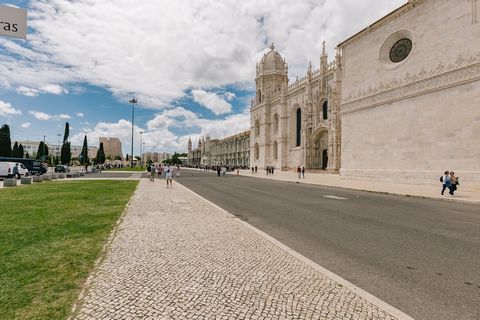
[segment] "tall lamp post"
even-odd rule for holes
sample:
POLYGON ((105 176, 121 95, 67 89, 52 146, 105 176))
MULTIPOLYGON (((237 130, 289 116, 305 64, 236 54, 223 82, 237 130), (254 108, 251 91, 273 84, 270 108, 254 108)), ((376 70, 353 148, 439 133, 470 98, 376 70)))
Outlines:
POLYGON ((143 131, 141 131, 140 134, 140 139, 141 137, 140 142, 140 165, 142 168, 143 164, 143 144, 142 140, 143 136, 143 131))
POLYGON ((132 131, 131 148, 131 167, 133 167, 133 156, 134 138, 134 106, 137 102, 138 103, 137 99, 133 98, 128 102, 132 104, 132 131))

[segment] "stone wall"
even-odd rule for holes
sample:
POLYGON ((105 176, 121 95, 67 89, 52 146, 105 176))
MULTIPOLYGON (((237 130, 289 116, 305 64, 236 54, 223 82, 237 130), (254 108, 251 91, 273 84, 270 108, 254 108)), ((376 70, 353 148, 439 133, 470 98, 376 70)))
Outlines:
POLYGON ((341 44, 344 64, 343 85, 343 98, 341 106, 342 124, 342 176, 350 178, 364 178, 415 183, 438 183, 438 178, 444 170, 455 170, 467 186, 480 185, 480 109, 478 105, 480 94, 480 24, 475 22, 472 1, 425 0, 416 2, 416 6, 410 3, 376 23, 372 27, 341 44), (406 59, 398 63, 392 63, 385 55, 393 44, 391 39, 396 40, 395 36, 412 39, 413 50, 406 59))

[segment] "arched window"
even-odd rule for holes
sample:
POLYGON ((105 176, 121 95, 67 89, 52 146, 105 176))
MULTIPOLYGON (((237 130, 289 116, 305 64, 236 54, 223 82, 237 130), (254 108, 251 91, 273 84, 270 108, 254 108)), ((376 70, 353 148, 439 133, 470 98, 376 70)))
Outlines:
POLYGON ((257 142, 254 147, 254 156, 257 161, 259 158, 259 146, 257 142))
POLYGON ((273 156, 276 161, 278 158, 278 146, 277 141, 274 141, 273 148, 273 156))
POLYGON ((300 146, 301 144, 301 108, 298 108, 296 112, 296 146, 300 146))
POLYGON ((328 119, 328 101, 325 101, 323 104, 322 108, 323 118, 324 120, 328 119))
POLYGON ((257 93, 257 99, 258 103, 261 103, 262 101, 262 95, 261 90, 258 90, 257 93))
POLYGON ((273 119, 273 124, 274 134, 277 134, 278 132, 278 115, 279 114, 275 113, 273 119))
POLYGON ((255 135, 258 137, 260 134, 260 126, 258 118, 256 121, 255 119, 255 135))

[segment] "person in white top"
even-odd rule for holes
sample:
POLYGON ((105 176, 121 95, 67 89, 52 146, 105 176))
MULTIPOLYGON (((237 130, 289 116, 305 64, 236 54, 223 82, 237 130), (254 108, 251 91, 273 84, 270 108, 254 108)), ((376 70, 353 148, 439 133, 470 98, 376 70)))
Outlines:
POLYGON ((167 185, 167 189, 170 185, 171 188, 172 186, 173 175, 172 168, 169 163, 164 169, 166 178, 167 185))

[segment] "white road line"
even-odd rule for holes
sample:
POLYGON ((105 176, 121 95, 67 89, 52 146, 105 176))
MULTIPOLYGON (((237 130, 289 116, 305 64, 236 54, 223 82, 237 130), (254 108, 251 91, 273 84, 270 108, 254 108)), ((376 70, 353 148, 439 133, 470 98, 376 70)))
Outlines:
POLYGON ((332 195, 323 195, 323 197, 332 199, 341 200, 348 200, 348 198, 340 197, 332 195))
MULTIPOLYGON (((304 256, 252 225, 242 220, 238 219, 238 222, 244 225, 261 236, 290 254, 332 280, 342 285, 354 293, 376 306, 382 309, 399 320, 416 320, 398 309, 380 299, 355 285, 304 256)), ((229 217, 235 217, 235 216, 211 201, 208 200, 180 183, 177 182, 177 185, 187 190, 219 210, 224 213, 229 217)))

